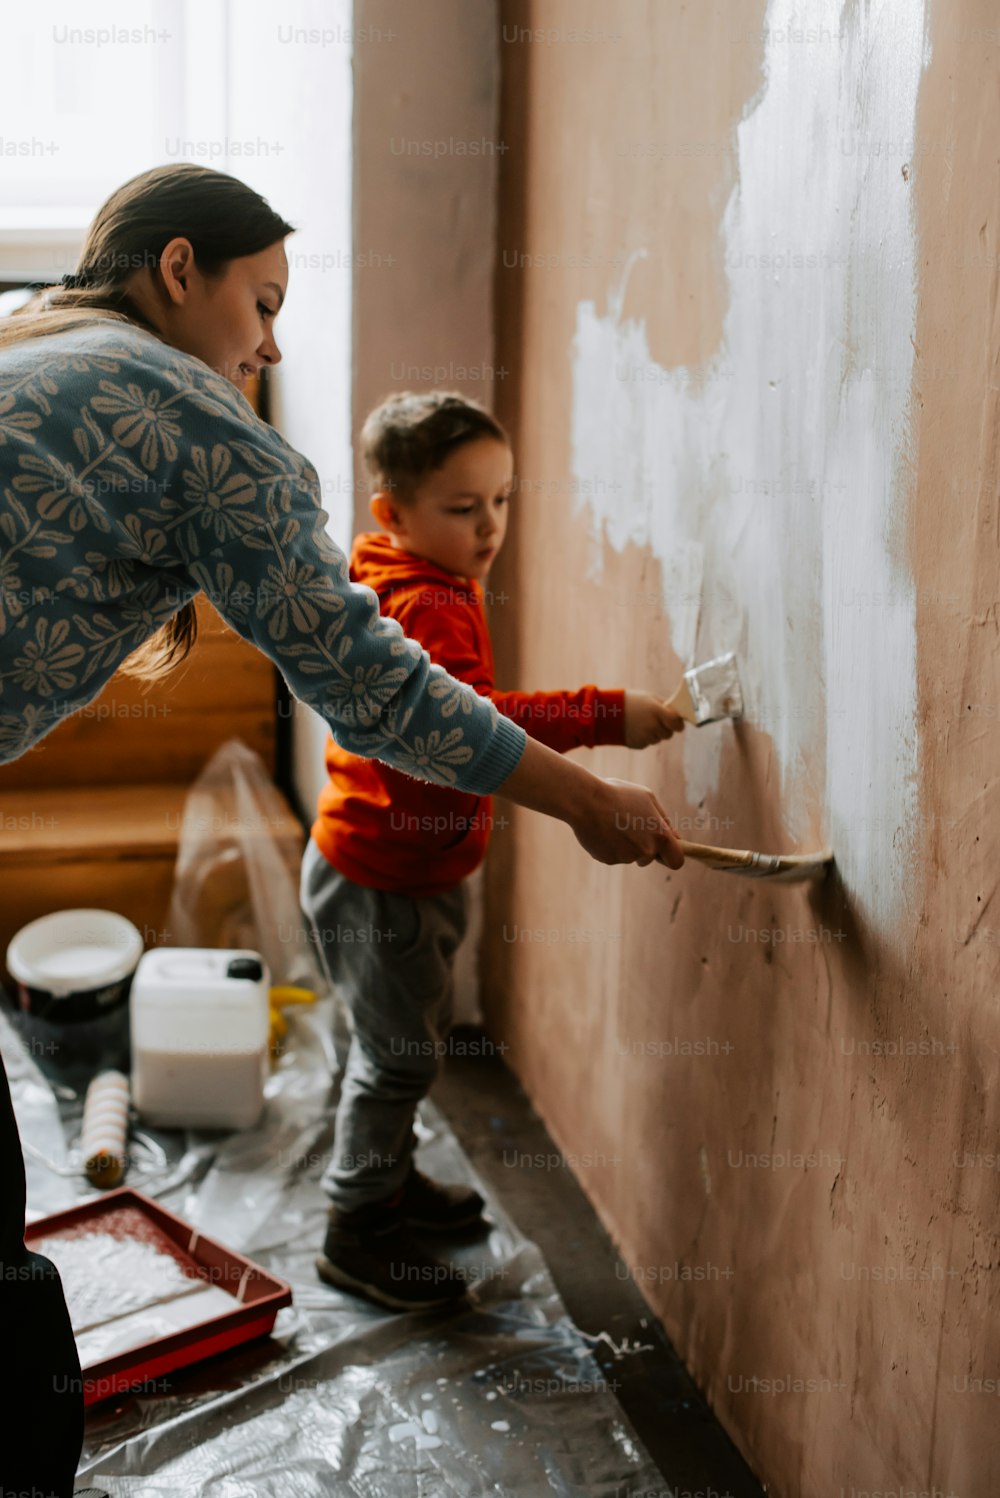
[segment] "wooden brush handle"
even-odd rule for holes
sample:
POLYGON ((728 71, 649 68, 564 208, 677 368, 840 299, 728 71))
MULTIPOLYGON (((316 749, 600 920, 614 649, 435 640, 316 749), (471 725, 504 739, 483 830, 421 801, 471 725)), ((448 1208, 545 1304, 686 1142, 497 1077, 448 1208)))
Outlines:
POLYGON ((692 842, 680 839, 680 846, 686 858, 692 858, 697 861, 719 867, 746 868, 777 863, 777 856, 762 854, 747 850, 735 850, 692 842))
POLYGON ((735 850, 679 840, 679 844, 685 856, 717 870, 741 872, 753 877, 769 877, 791 882, 824 877, 833 861, 832 850, 826 849, 816 853, 775 855, 746 850, 735 850))

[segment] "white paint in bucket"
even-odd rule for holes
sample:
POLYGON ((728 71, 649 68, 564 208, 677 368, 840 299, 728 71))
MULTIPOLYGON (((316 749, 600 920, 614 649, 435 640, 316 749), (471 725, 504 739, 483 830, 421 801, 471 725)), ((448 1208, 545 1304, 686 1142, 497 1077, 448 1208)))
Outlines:
POLYGON ((7 966, 13 977, 26 987, 45 991, 57 998, 119 983, 133 973, 143 953, 143 937, 132 923, 118 913, 96 908, 82 908, 55 912, 37 919, 17 932, 7 948, 7 966))

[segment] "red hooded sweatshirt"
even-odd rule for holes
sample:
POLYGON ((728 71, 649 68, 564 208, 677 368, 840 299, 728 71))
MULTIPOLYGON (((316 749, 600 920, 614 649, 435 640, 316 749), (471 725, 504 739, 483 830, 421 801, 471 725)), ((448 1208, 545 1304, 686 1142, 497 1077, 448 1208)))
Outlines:
MULTIPOLYGON (((312 835, 328 862, 356 883, 413 896, 442 894, 473 872, 484 858, 492 824, 492 799, 417 780, 380 761, 354 755, 338 746, 331 735, 327 740, 325 760, 330 779, 321 792, 312 835)), ((492 700, 499 711, 521 725, 534 738, 560 752, 579 747, 624 743, 624 690, 601 691, 589 684, 576 692, 504 693, 494 688, 494 661, 480 583, 451 574, 433 563, 394 546, 386 532, 369 532, 356 537, 350 558, 350 577, 378 593, 382 615, 397 619, 406 635, 422 644, 432 661, 492 700)))

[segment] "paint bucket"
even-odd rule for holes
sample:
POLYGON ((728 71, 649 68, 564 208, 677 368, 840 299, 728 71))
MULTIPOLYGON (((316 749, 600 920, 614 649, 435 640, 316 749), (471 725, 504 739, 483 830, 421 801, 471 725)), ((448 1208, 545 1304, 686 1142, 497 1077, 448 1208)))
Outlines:
POLYGON ((6 964, 17 987, 17 1027, 33 1059, 49 1074, 65 1077, 72 1074, 82 1078, 109 1067, 127 1068, 129 1059, 129 997, 133 976, 143 952, 143 939, 137 928, 122 915, 102 909, 60 910, 31 922, 16 934, 7 948, 6 964))

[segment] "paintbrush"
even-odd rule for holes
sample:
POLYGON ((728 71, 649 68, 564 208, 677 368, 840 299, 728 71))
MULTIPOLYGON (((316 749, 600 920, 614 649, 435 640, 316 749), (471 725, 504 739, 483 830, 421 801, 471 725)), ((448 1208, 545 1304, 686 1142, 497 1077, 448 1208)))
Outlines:
POLYGON ((833 864, 834 854, 829 848, 818 853, 777 855, 745 850, 734 850, 680 840, 680 846, 686 858, 691 858, 715 870, 730 872, 753 878, 763 878, 788 883, 824 878, 833 864))
POLYGON ((678 688, 665 703, 689 723, 700 726, 727 718, 738 719, 743 716, 743 697, 734 652, 729 652, 686 671, 678 688))
MULTIPOLYGON (((735 653, 729 652, 685 672, 680 685, 666 704, 687 721, 698 727, 727 718, 738 719, 743 716, 743 699, 735 653)), ((736 873, 745 877, 762 878, 788 883, 824 878, 832 865, 833 853, 829 849, 813 854, 772 855, 749 850, 733 850, 679 840, 684 855, 716 870, 736 873)))

